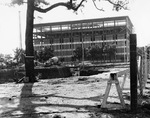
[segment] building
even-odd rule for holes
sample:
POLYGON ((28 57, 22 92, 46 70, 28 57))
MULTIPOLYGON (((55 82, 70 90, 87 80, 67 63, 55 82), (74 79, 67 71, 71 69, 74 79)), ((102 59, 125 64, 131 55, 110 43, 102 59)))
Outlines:
POLYGON ((91 19, 74 21, 63 22, 47 23, 35 24, 33 33, 34 47, 35 50, 38 50, 43 47, 47 46, 51 46, 52 49, 54 49, 54 55, 59 57, 63 57, 66 61, 70 61, 73 54, 73 52, 77 47, 81 46, 85 48, 87 48, 90 46, 97 45, 101 46, 106 45, 111 45, 115 43, 117 51, 116 54, 116 58, 118 61, 121 60, 125 62, 129 60, 129 34, 131 34, 133 30, 133 25, 130 20, 131 19, 127 16, 122 16, 118 17, 112 17, 95 19, 91 19))

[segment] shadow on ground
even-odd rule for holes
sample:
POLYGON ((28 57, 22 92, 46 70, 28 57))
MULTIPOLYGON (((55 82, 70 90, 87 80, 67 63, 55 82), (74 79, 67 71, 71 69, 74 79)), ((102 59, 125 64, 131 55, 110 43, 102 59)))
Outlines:
MULTIPOLYGON (((100 95, 89 97, 83 97, 71 96, 59 95, 55 92, 51 94, 44 94, 36 93, 36 95, 33 91, 34 85, 34 83, 24 83, 22 87, 21 92, 18 98, 2 98, 7 100, 8 101, 3 104, 10 102, 10 104, 4 108, 0 109, 1 114, 0 115, 1 118, 54 118, 56 114, 61 116, 65 116, 67 118, 148 118, 150 117, 149 110, 144 110, 144 112, 142 107, 142 110, 138 109, 138 113, 133 113, 128 109, 121 109, 117 110, 103 109, 100 106, 100 104, 93 104, 94 103, 92 102, 99 103, 103 96, 102 94, 100 95), (71 101, 75 101, 75 103, 73 102, 71 101), (91 103, 93 103, 92 104, 88 104, 91 103), (16 105, 16 107, 13 106, 16 105)), ((129 97, 128 97, 124 99, 129 99, 129 97)), ((55 117, 58 118, 62 118, 60 117, 55 117)), ((53 83, 49 84, 52 85, 52 84, 53 83)), ((38 87, 38 82, 37 85, 38 87)), ((58 83, 61 84, 63 83, 58 83)))

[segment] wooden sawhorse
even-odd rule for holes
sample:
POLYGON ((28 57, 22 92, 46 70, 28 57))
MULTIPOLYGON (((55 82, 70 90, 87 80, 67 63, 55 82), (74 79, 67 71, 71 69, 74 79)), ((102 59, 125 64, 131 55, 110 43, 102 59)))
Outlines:
POLYGON ((104 108, 108 107, 107 106, 107 104, 106 103, 109 96, 110 88, 111 90, 111 85, 114 84, 116 85, 117 92, 120 100, 121 102, 122 107, 125 108, 125 104, 122 94, 122 90, 124 86, 126 80, 127 74, 129 71, 129 69, 125 69, 127 70, 112 73, 110 73, 110 79, 108 80, 106 89, 105 93, 101 107, 104 108), (121 88, 118 80, 118 76, 122 76, 120 75, 124 75, 123 84, 122 82, 122 86, 121 88))

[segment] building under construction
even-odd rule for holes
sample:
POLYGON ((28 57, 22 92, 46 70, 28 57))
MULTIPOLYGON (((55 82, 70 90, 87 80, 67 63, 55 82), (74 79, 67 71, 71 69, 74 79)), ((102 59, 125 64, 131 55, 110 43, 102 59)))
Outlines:
POLYGON ((73 56, 74 50, 78 47, 87 48, 91 46, 97 45, 100 46, 116 44, 116 60, 121 61, 119 60, 126 62, 129 60, 129 34, 131 34, 133 30, 133 26, 128 16, 122 16, 120 17, 113 17, 94 19, 81 20, 75 21, 59 22, 51 23, 47 23, 35 24, 34 27, 34 32, 33 36, 34 44, 34 48, 35 50, 39 50, 44 47, 47 46, 51 47, 54 51, 54 55, 65 59, 65 61, 71 61, 71 57, 73 56))

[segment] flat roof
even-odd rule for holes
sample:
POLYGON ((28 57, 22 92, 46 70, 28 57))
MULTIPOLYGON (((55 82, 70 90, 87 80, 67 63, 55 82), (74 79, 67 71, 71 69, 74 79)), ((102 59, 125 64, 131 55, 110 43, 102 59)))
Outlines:
POLYGON ((133 25, 129 17, 130 16, 120 16, 116 17, 107 17, 103 18, 89 19, 78 20, 70 21, 57 22, 47 23, 42 23, 34 24, 34 27, 48 26, 49 24, 49 26, 56 25, 62 25, 69 24, 80 23, 84 23, 92 21, 93 22, 107 21, 114 20, 119 20, 128 19, 132 26, 133 26, 133 25))

